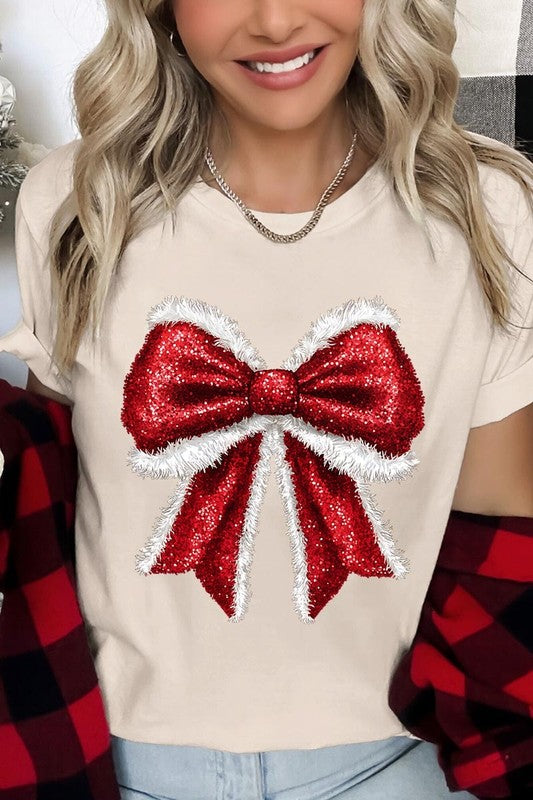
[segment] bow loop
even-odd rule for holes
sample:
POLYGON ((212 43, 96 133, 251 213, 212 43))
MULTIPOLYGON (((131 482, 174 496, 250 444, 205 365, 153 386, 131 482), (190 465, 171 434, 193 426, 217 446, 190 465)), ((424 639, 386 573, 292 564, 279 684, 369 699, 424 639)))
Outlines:
POLYGON ((247 388, 252 376, 252 368, 228 349, 219 346, 214 335, 185 320, 169 323, 157 324, 149 332, 141 349, 137 354, 124 383, 123 424, 132 435, 138 448, 152 453, 174 441, 229 426, 250 416, 247 388))
POLYGON ((318 350, 296 370, 300 394, 298 416, 318 429, 345 437, 363 440, 391 457, 404 453, 409 447, 415 433, 421 429, 423 396, 412 362, 400 344, 394 330, 388 326, 382 327, 367 323, 362 323, 337 335, 327 346, 318 350))

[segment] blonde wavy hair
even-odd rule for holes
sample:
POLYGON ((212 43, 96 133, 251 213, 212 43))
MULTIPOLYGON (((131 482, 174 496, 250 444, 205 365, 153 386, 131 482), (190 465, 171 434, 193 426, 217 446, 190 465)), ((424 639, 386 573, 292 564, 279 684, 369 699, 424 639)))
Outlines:
MULTIPOLYGON (((63 372, 72 367, 84 330, 97 331, 111 284, 127 241, 174 210, 179 199, 201 173, 216 109, 211 87, 188 59, 177 57, 168 33, 176 28, 170 0, 107 0, 108 24, 100 43, 78 66, 72 81, 72 96, 81 137, 73 165, 73 190, 57 209, 51 222, 48 254, 52 278, 52 295, 57 317, 57 330, 52 357, 63 372)), ((477 163, 489 164, 514 177, 523 187, 533 212, 533 165, 523 152, 499 142, 490 143, 458 125, 453 117, 461 77, 451 56, 456 40, 454 0, 366 0, 359 36, 359 52, 345 87, 349 110, 360 144, 386 168, 399 197, 414 220, 426 229, 425 212, 429 211, 458 226, 469 245, 483 292, 495 324, 504 328, 511 304, 506 264, 521 271, 500 240, 490 220, 482 198, 477 163)), ((229 132, 220 114, 228 138, 229 132)))

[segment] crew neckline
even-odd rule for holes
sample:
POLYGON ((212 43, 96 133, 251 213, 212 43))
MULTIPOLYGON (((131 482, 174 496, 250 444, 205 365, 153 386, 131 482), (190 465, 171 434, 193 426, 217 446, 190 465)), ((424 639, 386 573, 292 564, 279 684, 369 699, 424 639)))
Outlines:
MULTIPOLYGON (((387 172, 377 159, 359 179, 356 183, 334 200, 326 205, 318 222, 311 234, 319 233, 337 226, 363 213, 380 194, 387 184, 387 172)), ((228 222, 251 229, 250 223, 236 204, 218 189, 208 185, 200 175, 189 188, 188 194, 197 202, 228 222)), ((260 222, 276 232, 284 234, 295 232, 301 228, 311 217, 313 210, 289 213, 260 211, 251 209, 260 222)))

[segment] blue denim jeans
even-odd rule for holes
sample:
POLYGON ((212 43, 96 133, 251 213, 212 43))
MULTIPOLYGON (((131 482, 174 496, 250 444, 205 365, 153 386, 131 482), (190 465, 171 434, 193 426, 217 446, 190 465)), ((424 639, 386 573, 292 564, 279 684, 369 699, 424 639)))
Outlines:
POLYGON ((435 745, 400 736, 379 741, 340 745, 304 750, 296 749, 238 753, 195 746, 182 746, 140 743, 112 736, 112 751, 122 800, 274 800, 445 800, 473 800, 469 792, 450 792, 436 757, 435 745))

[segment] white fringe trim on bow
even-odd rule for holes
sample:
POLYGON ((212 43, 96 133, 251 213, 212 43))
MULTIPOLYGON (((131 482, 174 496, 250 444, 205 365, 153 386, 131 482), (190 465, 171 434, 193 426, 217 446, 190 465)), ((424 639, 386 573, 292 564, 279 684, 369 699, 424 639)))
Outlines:
POLYGON ((329 310, 319 317, 312 325, 308 333, 303 336, 283 363, 282 368, 295 370, 306 361, 317 351, 329 345, 332 338, 356 325, 363 323, 368 323, 378 326, 388 326, 396 330, 400 323, 399 318, 395 311, 385 304, 381 297, 376 296, 371 299, 363 298, 351 299, 340 305, 329 310))
POLYGON ((231 351, 240 360, 246 363, 254 370, 266 368, 266 364, 255 348, 243 334, 240 330, 237 322, 225 314, 219 309, 201 300, 188 298, 184 296, 178 297, 168 296, 160 303, 152 308, 148 316, 148 323, 150 328, 161 323, 184 321, 195 324, 213 335, 219 345, 231 351))

